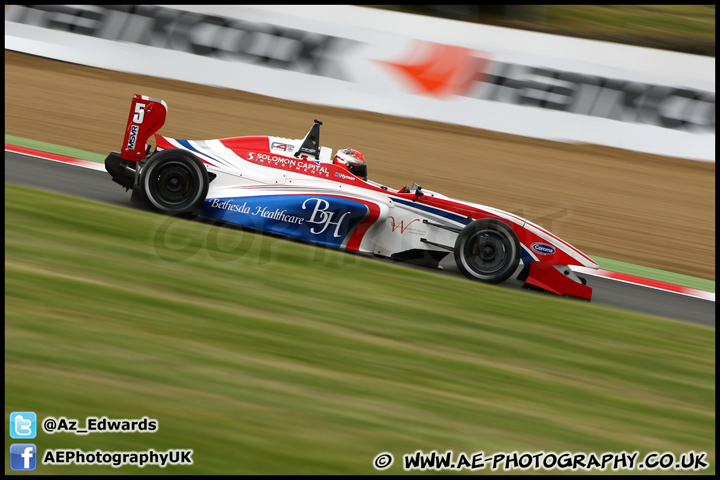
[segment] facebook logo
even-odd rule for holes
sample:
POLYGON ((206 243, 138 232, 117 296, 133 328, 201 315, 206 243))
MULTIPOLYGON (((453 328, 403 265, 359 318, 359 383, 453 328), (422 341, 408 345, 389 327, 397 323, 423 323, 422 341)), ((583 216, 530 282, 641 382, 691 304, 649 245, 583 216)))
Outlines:
POLYGON ((35 444, 12 444, 10 447, 10 464, 11 470, 16 470, 27 471, 36 469, 36 455, 37 449, 35 444))
POLYGON ((10 437, 16 439, 32 439, 36 437, 37 431, 37 420, 35 412, 12 412, 10 416, 10 437))

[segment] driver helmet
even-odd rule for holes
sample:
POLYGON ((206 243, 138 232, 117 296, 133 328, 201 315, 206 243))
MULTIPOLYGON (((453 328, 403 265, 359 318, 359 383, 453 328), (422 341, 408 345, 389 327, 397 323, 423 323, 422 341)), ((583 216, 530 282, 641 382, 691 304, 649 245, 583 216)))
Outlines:
POLYGON ((353 174, 367 181, 367 166, 363 155, 359 151, 349 148, 338 150, 338 151, 333 161, 334 164, 344 166, 353 174))

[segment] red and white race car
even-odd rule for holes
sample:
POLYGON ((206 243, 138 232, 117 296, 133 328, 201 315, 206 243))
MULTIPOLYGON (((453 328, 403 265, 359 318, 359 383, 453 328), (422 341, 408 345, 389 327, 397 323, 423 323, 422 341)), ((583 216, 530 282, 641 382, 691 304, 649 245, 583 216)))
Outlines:
POLYGON ((367 179, 361 170, 352 171, 319 142, 321 122, 316 120, 303 139, 291 139, 272 136, 251 136, 205 140, 179 140, 155 134, 165 122, 168 107, 162 100, 140 95, 134 95, 121 152, 110 152, 104 164, 115 182, 133 191, 133 199, 145 202, 154 210, 170 215, 191 213, 257 230, 351 251, 437 267, 447 255, 452 254, 459 270, 469 278, 490 283, 500 283, 512 278, 522 281, 525 287, 590 300, 591 288, 568 266, 599 267, 590 257, 541 227, 513 214, 490 207, 451 198, 415 185, 395 190, 367 179), (154 150, 146 143, 153 133, 157 142, 154 150))

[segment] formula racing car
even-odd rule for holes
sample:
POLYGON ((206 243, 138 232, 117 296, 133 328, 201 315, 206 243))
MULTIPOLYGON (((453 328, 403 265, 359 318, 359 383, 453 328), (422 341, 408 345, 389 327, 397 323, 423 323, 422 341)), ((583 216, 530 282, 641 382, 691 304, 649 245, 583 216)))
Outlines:
POLYGON ((471 279, 497 284, 512 278, 520 280, 526 288, 539 289, 556 294, 590 300, 592 288, 568 266, 599 267, 590 257, 541 227, 508 212, 451 198, 415 185, 396 190, 367 179, 363 164, 357 169, 333 155, 331 148, 320 145, 320 121, 316 120, 303 139, 291 139, 273 136, 250 136, 205 140, 181 140, 155 134, 165 122, 168 107, 163 100, 134 94, 121 151, 109 153, 104 165, 114 181, 132 192, 133 199, 146 203, 155 211, 170 215, 192 214, 282 236, 350 251, 435 267, 451 253, 460 272, 471 279), (156 145, 154 149, 146 142, 154 133, 156 145))

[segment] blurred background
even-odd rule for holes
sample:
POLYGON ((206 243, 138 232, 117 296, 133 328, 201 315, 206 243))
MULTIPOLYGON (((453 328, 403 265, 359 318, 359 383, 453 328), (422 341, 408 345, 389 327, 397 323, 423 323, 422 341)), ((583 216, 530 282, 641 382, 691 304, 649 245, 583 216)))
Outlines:
POLYGON ((371 7, 497 26, 625 44, 707 56, 715 56, 715 5, 369 5, 371 7))

